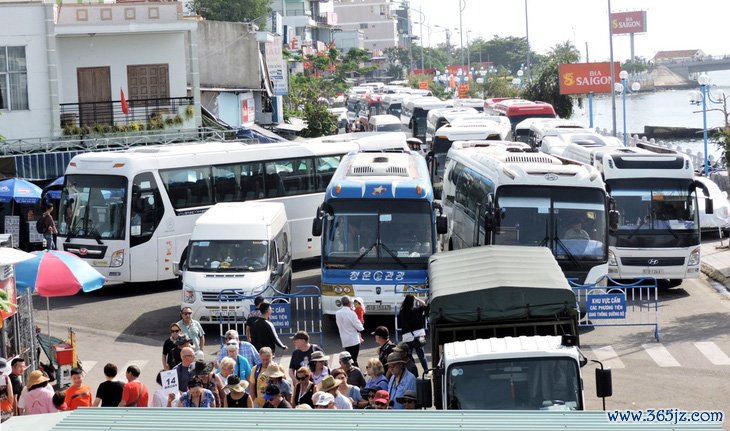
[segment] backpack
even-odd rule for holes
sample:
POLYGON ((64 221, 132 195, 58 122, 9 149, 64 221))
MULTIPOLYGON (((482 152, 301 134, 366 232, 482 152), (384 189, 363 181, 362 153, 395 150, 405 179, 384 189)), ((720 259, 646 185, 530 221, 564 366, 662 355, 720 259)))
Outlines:
POLYGON ((41 234, 45 233, 47 228, 46 226, 45 219, 45 215, 42 215, 36 222, 36 229, 37 233, 41 234))

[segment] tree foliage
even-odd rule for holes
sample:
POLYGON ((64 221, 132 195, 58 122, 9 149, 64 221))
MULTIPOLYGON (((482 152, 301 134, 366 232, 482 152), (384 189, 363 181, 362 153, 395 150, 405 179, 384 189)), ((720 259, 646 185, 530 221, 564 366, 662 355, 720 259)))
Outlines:
POLYGON ((192 4, 192 8, 194 12, 208 20, 215 21, 240 22, 248 22, 255 21, 262 31, 265 27, 266 20, 261 18, 267 17, 271 10, 270 5, 270 0, 193 0, 192 4))
POLYGON ((577 63, 580 59, 580 53, 570 40, 554 46, 545 58, 532 72, 532 81, 525 86, 524 96, 531 100, 538 100, 547 102, 553 105, 558 115, 563 118, 570 118, 573 113, 573 97, 566 95, 560 95, 559 88, 559 65, 565 63, 577 63))
MULTIPOLYGON (((479 38, 470 43, 469 48, 469 56, 470 62, 475 63, 480 61, 485 62, 492 62, 493 64, 503 66, 510 71, 514 73, 526 62, 528 47, 526 38, 510 36, 504 38, 496 35, 490 40, 486 40, 479 38)), ((460 58, 457 54, 454 58, 460 58)))
POLYGON ((621 67, 622 70, 626 70, 630 74, 636 74, 648 70, 648 64, 645 58, 638 56, 633 59, 633 61, 629 59, 622 64, 621 67))

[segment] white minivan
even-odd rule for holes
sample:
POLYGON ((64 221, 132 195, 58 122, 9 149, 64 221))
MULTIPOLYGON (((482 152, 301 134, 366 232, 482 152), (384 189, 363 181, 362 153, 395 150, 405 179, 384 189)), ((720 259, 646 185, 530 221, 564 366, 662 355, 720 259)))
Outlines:
POLYGON ((291 240, 286 212, 283 203, 265 202, 218 203, 199 217, 194 226, 186 254, 180 265, 182 273, 182 307, 190 306, 193 311, 193 318, 203 323, 214 323, 231 320, 232 311, 248 313, 251 300, 240 300, 240 296, 252 297, 270 288, 283 293, 290 293, 292 270, 291 240), (219 294, 224 291, 235 290, 234 298, 219 294))
POLYGON ((368 131, 379 132, 398 132, 403 131, 400 119, 394 115, 386 114, 381 115, 372 115, 368 122, 368 131))

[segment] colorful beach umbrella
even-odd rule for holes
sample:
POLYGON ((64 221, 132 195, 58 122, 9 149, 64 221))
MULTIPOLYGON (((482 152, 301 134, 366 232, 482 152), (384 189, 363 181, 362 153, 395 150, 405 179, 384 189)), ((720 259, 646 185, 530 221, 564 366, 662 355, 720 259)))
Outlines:
POLYGON ((70 253, 63 251, 42 251, 31 253, 36 255, 31 259, 16 264, 15 272, 16 278, 16 285, 19 292, 23 292, 27 289, 32 289, 41 296, 47 297, 70 296, 76 294, 81 290, 88 292, 99 289, 103 286, 105 278, 89 264, 80 258, 70 253))
POLYGON ((0 202, 7 203, 13 201, 19 204, 35 204, 41 199, 42 189, 34 184, 25 180, 15 178, 0 180, 0 202))

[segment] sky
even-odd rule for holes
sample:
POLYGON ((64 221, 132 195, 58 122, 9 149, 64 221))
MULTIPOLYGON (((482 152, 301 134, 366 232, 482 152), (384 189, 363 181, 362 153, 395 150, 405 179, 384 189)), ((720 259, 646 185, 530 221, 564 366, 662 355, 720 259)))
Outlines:
MULTIPOLYGON (((647 33, 635 35, 635 55, 651 59, 658 50, 699 49, 712 56, 730 54, 730 47, 727 43, 724 19, 730 15, 730 0, 611 0, 611 12, 647 10, 647 33)), ((609 35, 608 0, 527 0, 530 45, 533 51, 543 54, 558 43, 571 39, 582 54, 582 61, 586 61, 586 41, 591 62, 609 60, 609 35)), ((445 31, 433 25, 454 28, 451 38, 452 45, 459 46, 459 2, 465 2, 465 8, 462 14, 463 24, 463 44, 467 44, 467 33, 470 41, 480 37, 489 40, 495 35, 525 37, 525 0, 409 0, 412 9, 421 9, 425 18, 425 24, 431 26, 430 42, 432 46, 445 41, 445 31)), ((624 61, 630 57, 630 39, 628 35, 615 35, 614 40, 614 61, 624 61)), ((429 43, 428 28, 423 25, 424 47, 429 43)), ((413 10, 411 20, 421 22, 420 14, 413 10)), ((413 25, 413 33, 420 37, 420 25, 413 25)))

